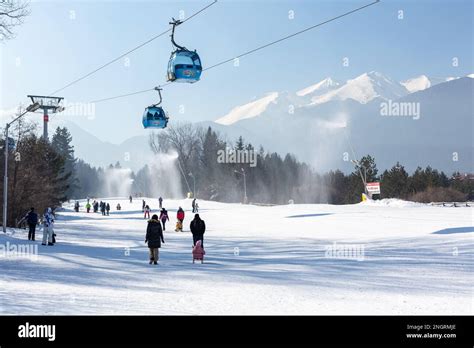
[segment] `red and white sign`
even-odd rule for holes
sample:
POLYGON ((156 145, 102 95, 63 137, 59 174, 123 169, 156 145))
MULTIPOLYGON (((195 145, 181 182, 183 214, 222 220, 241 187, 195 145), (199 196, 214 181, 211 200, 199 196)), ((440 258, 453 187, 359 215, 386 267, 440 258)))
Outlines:
POLYGON ((366 187, 368 192, 372 194, 380 194, 380 183, 378 182, 375 182, 371 183, 367 183, 366 187))

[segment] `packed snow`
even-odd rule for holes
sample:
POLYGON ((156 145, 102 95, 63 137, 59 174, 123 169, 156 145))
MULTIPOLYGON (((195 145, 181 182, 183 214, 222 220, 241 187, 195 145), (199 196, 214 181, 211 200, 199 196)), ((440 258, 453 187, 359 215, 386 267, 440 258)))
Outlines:
MULTIPOLYGON (((204 263, 192 263, 191 248, 192 240, 189 225, 192 216, 190 200, 165 200, 164 205, 169 211, 171 221, 167 224, 158 265, 148 265, 148 250, 144 242, 146 225, 141 208, 141 200, 106 199, 113 208, 109 216, 84 212, 84 200, 79 214, 73 211, 71 202, 58 212, 56 225, 57 245, 41 246, 41 232, 37 231, 36 242, 29 242, 25 230, 12 230, 0 236, 0 270, 0 314, 14 315, 107 314, 154 314, 177 315, 216 314, 363 314, 412 315, 418 314, 473 315, 473 207, 437 207, 394 200, 341 206, 329 205, 305 205, 259 206, 199 201, 200 213, 207 226, 204 241, 206 252, 204 263), (174 232, 176 208, 181 205, 186 211, 185 232, 174 232), (10 250, 21 245, 37 246, 37 254, 21 255, 10 250), (114 210, 118 202, 123 210, 114 210)), ((159 203, 156 198, 144 198, 155 212, 159 203)))

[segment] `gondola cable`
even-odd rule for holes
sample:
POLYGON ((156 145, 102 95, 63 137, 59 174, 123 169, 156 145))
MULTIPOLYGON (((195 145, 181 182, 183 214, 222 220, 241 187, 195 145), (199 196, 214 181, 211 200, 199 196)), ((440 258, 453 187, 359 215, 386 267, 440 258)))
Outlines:
MULTIPOLYGON (((85 75, 73 81, 61 88, 49 94, 50 95, 54 95, 75 84, 85 79, 112 64, 125 57, 131 53, 141 48, 155 40, 171 31, 171 28, 153 37, 137 46, 122 54, 116 58, 108 62, 97 68, 85 75)), ((219 1, 215 0, 214 1, 193 14, 179 23, 182 24, 188 21, 204 11, 219 1)), ((153 88, 148 90, 131 93, 123 96, 127 96, 146 92, 154 90, 153 88)))
MULTIPOLYGON (((295 33, 291 34, 279 39, 263 45, 228 59, 222 61, 203 69, 202 71, 208 71, 222 65, 235 60, 244 56, 246 56, 291 38, 316 28, 354 13, 376 4, 380 2, 380 0, 377 0, 370 3, 349 11, 342 14, 299 31, 295 33)), ((111 97, 90 101, 90 103, 98 103, 107 101, 126 97, 153 91, 155 90, 155 87, 149 89, 111 97)), ((168 82, 158 86, 161 88, 168 85, 173 82, 168 82)))

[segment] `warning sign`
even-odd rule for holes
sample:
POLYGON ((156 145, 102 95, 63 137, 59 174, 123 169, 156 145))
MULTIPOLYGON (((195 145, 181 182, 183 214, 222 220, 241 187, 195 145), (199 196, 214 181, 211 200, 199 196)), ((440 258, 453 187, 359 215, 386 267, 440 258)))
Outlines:
POLYGON ((372 183, 367 183, 366 187, 368 192, 371 194, 380 194, 380 184, 379 182, 376 182, 372 183))

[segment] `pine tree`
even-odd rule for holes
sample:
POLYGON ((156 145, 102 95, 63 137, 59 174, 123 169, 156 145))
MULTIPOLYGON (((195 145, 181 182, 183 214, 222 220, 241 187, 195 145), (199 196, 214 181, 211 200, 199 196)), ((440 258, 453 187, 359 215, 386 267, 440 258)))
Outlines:
POLYGON ((75 172, 75 168, 76 160, 74 156, 74 146, 70 143, 72 143, 72 137, 70 133, 66 127, 57 127, 55 132, 52 138, 51 145, 54 150, 64 158, 64 178, 68 187, 66 193, 66 197, 69 198, 74 194, 74 191, 78 189, 78 182, 77 177, 75 172))
POLYGON ((398 163, 390 169, 390 171, 385 170, 381 178, 381 196, 384 198, 404 198, 409 191, 408 184, 409 176, 404 167, 398 163))

